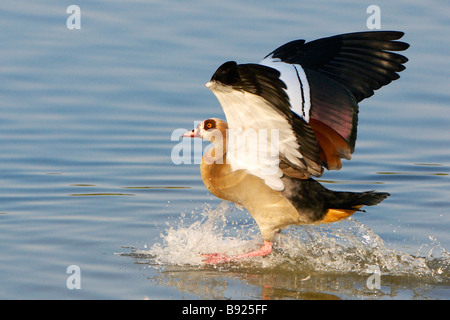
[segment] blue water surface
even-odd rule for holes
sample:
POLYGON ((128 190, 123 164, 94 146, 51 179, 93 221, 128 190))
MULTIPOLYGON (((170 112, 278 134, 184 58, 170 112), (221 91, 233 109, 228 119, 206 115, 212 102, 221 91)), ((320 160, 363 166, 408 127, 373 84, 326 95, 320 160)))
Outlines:
POLYGON ((99 1, 23 0, 0 3, 0 299, 194 299, 331 298, 354 299, 449 299, 449 295, 450 151, 449 21, 450 6, 447 1, 412 2, 379 0, 382 30, 405 31, 404 40, 412 45, 405 54, 409 59, 401 78, 360 103, 358 138, 353 160, 345 162, 342 171, 325 172, 320 181, 329 189, 355 191, 376 190, 390 193, 392 197, 354 217, 348 228, 359 232, 346 233, 347 224, 330 231, 332 237, 322 238, 320 229, 305 229, 316 242, 298 257, 290 241, 296 237, 296 231, 288 231, 270 266, 246 264, 220 268, 166 263, 147 250, 158 244, 171 254, 166 235, 181 235, 177 220, 182 217, 188 231, 197 231, 191 226, 202 219, 205 206, 216 208, 222 202, 208 193, 200 178, 198 164, 174 164, 171 151, 180 141, 171 137, 175 129, 192 130, 195 121, 224 116, 218 101, 204 85, 219 65, 226 61, 257 62, 279 45, 294 39, 310 40, 341 33, 368 30, 366 9, 372 2, 351 0, 334 3, 327 1, 173 1, 99 1), (328 238, 350 238, 358 242, 381 240, 374 248, 382 261, 395 250, 401 273, 386 267, 381 275, 381 288, 374 291, 366 288, 366 276, 359 272, 336 270, 332 262, 352 258, 341 246, 327 247, 328 238), (81 271, 81 290, 67 287, 69 265, 78 265, 81 271), (80 29, 68 29, 69 5, 78 5, 81 10, 80 29), (318 247, 330 254, 330 259, 305 271, 300 268, 307 260, 321 259, 314 252, 318 247), (403 267, 403 260, 415 265, 424 259, 428 271, 403 267), (292 279, 305 279, 297 285, 292 279))

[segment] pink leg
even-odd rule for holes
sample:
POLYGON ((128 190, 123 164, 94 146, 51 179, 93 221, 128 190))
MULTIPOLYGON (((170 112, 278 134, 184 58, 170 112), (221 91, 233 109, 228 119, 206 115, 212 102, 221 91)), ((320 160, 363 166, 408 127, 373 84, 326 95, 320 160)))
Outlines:
POLYGON ((223 263, 231 261, 236 261, 238 260, 256 256, 264 256, 270 254, 272 250, 272 242, 266 241, 264 241, 264 245, 260 247, 260 249, 246 253, 237 255, 235 256, 229 257, 223 254, 218 253, 208 254, 203 254, 202 257, 206 258, 205 263, 210 264, 214 264, 223 263))

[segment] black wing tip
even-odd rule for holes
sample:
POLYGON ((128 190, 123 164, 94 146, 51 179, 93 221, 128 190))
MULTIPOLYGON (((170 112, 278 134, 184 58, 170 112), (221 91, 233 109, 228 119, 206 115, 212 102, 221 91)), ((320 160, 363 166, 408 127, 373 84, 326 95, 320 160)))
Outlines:
POLYGON ((334 45, 335 51, 328 55, 324 54, 319 64, 312 64, 311 67, 319 70, 321 73, 334 79, 341 83, 352 92, 358 102, 373 95, 374 91, 401 77, 397 74, 405 69, 404 65, 408 60, 406 57, 394 52, 403 51, 409 48, 409 44, 398 40, 402 38, 405 33, 401 31, 378 31, 367 31, 348 33, 317 40, 310 42, 305 45, 316 51, 334 45))
POLYGON ((229 61, 224 63, 216 70, 211 79, 211 81, 214 81, 219 82, 225 85, 232 85, 239 81, 238 64, 234 61, 229 61))
POLYGON ((264 59, 272 55, 274 58, 278 58, 284 61, 287 57, 289 57, 293 55, 297 52, 301 50, 306 41, 302 39, 297 39, 299 40, 294 40, 286 43, 282 45, 264 57, 264 59))
POLYGON ((353 40, 376 40, 393 41, 401 39, 406 33, 402 31, 386 30, 373 30, 371 31, 362 31, 346 33, 335 35, 327 38, 340 38, 348 40, 352 39, 353 40))
POLYGON ((341 34, 336 36, 340 37, 353 38, 372 38, 370 39, 377 38, 381 38, 385 39, 389 38, 389 40, 397 40, 404 36, 405 33, 403 31, 387 30, 373 30, 371 31, 361 31, 346 33, 341 34))
POLYGON ((401 41, 396 41, 404 37, 405 33, 401 31, 386 31, 379 30, 375 31, 366 31, 350 33, 339 35, 335 37, 341 37, 345 41, 357 40, 362 41, 372 41, 376 42, 385 43, 385 48, 379 48, 388 51, 403 51, 409 48, 411 44, 401 41))

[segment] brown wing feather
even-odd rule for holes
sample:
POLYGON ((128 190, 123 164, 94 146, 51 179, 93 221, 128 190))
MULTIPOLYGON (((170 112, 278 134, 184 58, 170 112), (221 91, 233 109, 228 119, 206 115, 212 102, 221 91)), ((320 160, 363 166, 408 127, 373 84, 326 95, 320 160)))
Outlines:
POLYGON ((337 132, 330 127, 319 121, 315 119, 311 119, 309 123, 316 135, 318 142, 320 150, 320 155, 323 166, 330 170, 338 170, 342 167, 342 163, 341 158, 344 158, 348 160, 351 158, 351 151, 350 147, 343 137, 337 132))

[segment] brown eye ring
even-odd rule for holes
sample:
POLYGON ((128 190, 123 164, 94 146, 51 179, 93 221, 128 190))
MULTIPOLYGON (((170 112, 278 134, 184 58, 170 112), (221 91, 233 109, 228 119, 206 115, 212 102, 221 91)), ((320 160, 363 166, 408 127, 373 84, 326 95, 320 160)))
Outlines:
POLYGON ((204 122, 204 129, 208 130, 210 129, 214 129, 216 125, 215 121, 213 119, 209 119, 204 122))

